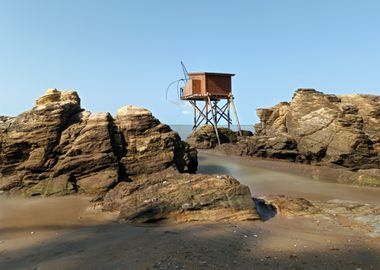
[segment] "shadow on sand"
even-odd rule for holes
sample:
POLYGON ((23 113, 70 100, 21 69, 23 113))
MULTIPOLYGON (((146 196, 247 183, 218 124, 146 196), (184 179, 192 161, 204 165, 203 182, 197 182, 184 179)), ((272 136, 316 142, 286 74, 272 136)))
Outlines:
MULTIPOLYGON (((349 250, 341 248, 346 243, 336 243, 336 251, 327 250, 323 252, 310 249, 294 254, 276 249, 268 249, 261 247, 273 236, 270 230, 262 230, 252 223, 241 226, 237 223, 199 224, 200 223, 168 226, 134 226, 126 224, 110 223, 110 224, 87 226, 79 228, 76 226, 57 231, 56 236, 52 239, 37 241, 16 250, 8 251, 0 248, 0 269, 128 269, 327 269, 379 269, 380 265, 376 251, 361 247, 353 247, 349 250)), ((38 229, 35 234, 27 237, 39 237, 38 229)), ((52 230, 58 229, 53 226, 52 230)))

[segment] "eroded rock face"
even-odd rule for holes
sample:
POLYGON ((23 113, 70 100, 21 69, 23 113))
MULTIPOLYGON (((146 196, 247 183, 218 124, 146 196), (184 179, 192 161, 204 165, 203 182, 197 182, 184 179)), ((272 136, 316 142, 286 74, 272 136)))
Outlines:
POLYGON ((358 230, 366 232, 370 237, 380 237, 380 206, 369 204, 364 204, 356 201, 340 200, 337 199, 325 201, 309 201, 303 198, 295 198, 282 195, 269 195, 267 196, 262 196, 261 200, 277 210, 277 214, 287 217, 304 217, 313 218, 318 226, 320 220, 326 220, 341 225, 339 226, 349 227, 354 230, 358 230))
POLYGON ((210 221, 233 220, 248 220, 259 219, 248 187, 242 185, 235 179, 229 176, 221 175, 201 175, 181 174, 171 171, 165 171, 137 178, 132 182, 124 182, 120 183, 106 195, 102 206, 107 210, 122 209, 119 216, 126 221, 135 223, 164 222, 210 221))
POLYGON ((0 123, 1 134, 0 141, 0 190, 14 192, 21 192, 27 195, 61 195, 77 192, 83 192, 89 194, 100 194, 105 192, 122 180, 125 180, 133 176, 155 172, 174 166, 181 172, 187 171, 194 172, 197 167, 196 151, 181 140, 177 133, 173 132, 169 126, 161 124, 148 110, 130 106, 119 110, 115 121, 109 113, 93 113, 83 110, 80 106, 80 100, 76 92, 61 92, 54 89, 49 89, 46 94, 37 100, 34 108, 16 117, 2 117, 0 123))
POLYGON ((380 168, 380 153, 379 149, 380 137, 380 96, 356 95, 338 96, 325 94, 311 89, 298 89, 290 103, 283 102, 269 109, 256 109, 261 122, 255 126, 255 136, 240 140, 235 150, 226 145, 225 151, 234 151, 239 154, 278 158, 302 162, 324 164, 332 164, 350 168, 354 170, 361 169, 380 168))
POLYGON ((121 134, 125 141, 125 155, 121 158, 120 163, 124 166, 130 177, 137 175, 150 173, 162 170, 170 167, 174 163, 180 172, 195 172, 197 168, 197 153, 195 149, 190 147, 187 143, 181 141, 180 136, 167 125, 160 123, 157 119, 153 117, 151 112, 143 108, 128 106, 120 109, 117 113, 115 122, 118 127, 121 134))
POLYGON ((258 218, 256 213, 249 189, 231 177, 217 176, 193 175, 197 168, 197 150, 181 140, 177 133, 154 117, 151 112, 143 108, 128 106, 121 108, 117 113, 115 119, 108 113, 94 113, 81 109, 80 100, 76 92, 62 92, 50 88, 46 94, 37 100, 34 108, 16 117, 0 117, 0 192, 10 194, 54 196, 81 193, 95 197, 106 210, 120 210, 121 217, 130 222, 151 222, 161 220, 176 222, 195 220, 245 220, 258 218))

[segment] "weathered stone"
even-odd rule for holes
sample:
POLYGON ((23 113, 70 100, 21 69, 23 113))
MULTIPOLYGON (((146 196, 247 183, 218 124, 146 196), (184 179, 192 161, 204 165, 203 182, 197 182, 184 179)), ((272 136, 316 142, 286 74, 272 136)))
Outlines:
POLYGON ((197 151, 181 140, 177 133, 173 132, 169 126, 160 123, 148 110, 131 106, 120 109, 115 121, 109 113, 93 113, 80 109, 80 99, 76 92, 62 92, 50 88, 43 97, 37 99, 35 108, 16 117, 0 117, 0 124, 0 189, 4 191, 12 190, 27 195, 60 195, 69 193, 73 190, 93 194, 104 193, 120 181, 142 174, 146 174, 162 170, 171 167, 175 167, 182 172, 186 171, 195 172, 197 167, 197 151), (71 181, 62 181, 62 175, 66 176, 71 181), (67 182, 72 184, 73 188, 66 189, 67 182), (63 192, 58 192, 60 186, 63 192))
MULTIPOLYGON (((218 140, 215 131, 214 127, 211 125, 205 125, 198 128, 192 132, 187 139, 187 141, 190 145, 195 147, 198 149, 210 149, 215 148, 218 144, 218 140)), ((235 132, 228 128, 224 128, 218 127, 218 133, 221 144, 230 143, 236 143, 238 139, 238 132, 235 132)), ((248 131, 242 131, 242 136, 252 136, 252 133, 248 131)))
POLYGON ((120 183, 105 196, 103 204, 104 209, 109 210, 121 210, 120 217, 128 222, 138 223, 159 222, 214 221, 229 220, 250 220, 259 218, 254 208, 254 204, 248 187, 242 185, 236 180, 229 176, 205 175, 178 174, 170 171, 165 171, 136 179, 132 182, 124 182, 120 183))
MULTIPOLYGON (((239 149, 234 152, 243 155, 252 155, 262 157, 272 157, 307 163, 341 166, 356 170, 361 169, 380 168, 380 120, 378 116, 380 111, 380 97, 368 95, 354 95, 338 96, 325 94, 311 89, 298 89, 290 103, 283 102, 269 109, 257 109, 257 114, 260 119, 260 123, 255 125, 255 136, 239 139, 235 147, 239 149)), ((231 146, 221 146, 219 150, 231 152, 231 146)))
POLYGON ((270 206, 276 208, 278 214, 287 217, 295 217, 300 216, 313 218, 318 225, 321 219, 336 223, 341 226, 348 227, 354 230, 360 230, 365 232, 372 237, 380 237, 380 207, 376 205, 366 204, 354 201, 342 200, 337 199, 325 201, 309 201, 303 198, 294 198, 282 195, 261 196, 261 201, 270 206))
POLYGON ((69 175, 61 175, 54 178, 41 180, 36 184, 29 187, 27 185, 23 190, 23 195, 28 196, 26 197, 33 196, 42 196, 40 195, 49 196, 59 196, 71 194, 76 192, 77 190, 76 186, 73 184, 69 175))
POLYGON ((320 213, 320 210, 316 207, 309 201, 303 198, 295 198, 282 195, 272 195, 270 196, 266 196, 262 197, 267 204, 270 204, 276 208, 278 213, 283 216, 291 217, 298 216, 311 216, 309 215, 320 213))
POLYGON ((92 174, 86 175, 83 177, 77 178, 76 185, 79 191, 88 194, 102 194, 104 193, 117 184, 119 179, 117 171, 113 168, 105 169, 92 174))
POLYGON ((129 177, 142 174, 146 174, 162 170, 175 165, 180 172, 188 171, 189 172, 195 172, 197 167, 196 150, 190 147, 184 142, 182 142, 178 134, 172 130, 169 126, 162 124, 153 116, 151 112, 143 108, 131 106, 122 107, 117 113, 116 118, 116 124, 119 128, 120 132, 125 139, 125 154, 120 161, 125 168, 129 177))
MULTIPOLYGON (((121 217, 131 222, 151 222, 161 220, 172 222, 181 222, 195 220, 245 220, 258 218, 249 190, 231 177, 219 176, 193 175, 181 172, 194 173, 197 168, 197 150, 181 140, 178 134, 154 117, 151 112, 143 108, 128 106, 119 109, 115 121, 109 113, 92 113, 81 109, 80 100, 76 92, 62 92, 50 88, 45 95, 36 101, 36 107, 16 117, 0 117, 0 191, 10 194, 22 194, 26 196, 58 196, 81 192, 93 196, 98 200, 106 199, 102 203, 104 209, 121 211, 121 217)), ((231 140, 234 135, 227 132, 226 136, 231 140)))

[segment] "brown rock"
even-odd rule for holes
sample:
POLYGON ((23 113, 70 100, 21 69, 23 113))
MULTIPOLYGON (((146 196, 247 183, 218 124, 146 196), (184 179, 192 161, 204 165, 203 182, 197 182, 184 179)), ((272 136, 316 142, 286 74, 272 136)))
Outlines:
POLYGON ((138 223, 161 222, 214 221, 229 220, 250 220, 259 218, 254 208, 254 204, 248 187, 242 185, 236 180, 229 176, 180 174, 170 171, 166 171, 135 179, 135 182, 124 182, 120 183, 105 196, 103 206, 105 210, 120 210, 120 217, 128 222, 138 223))
MULTIPOLYGON (((218 144, 218 142, 214 127, 211 125, 205 125, 198 128, 192 132, 189 136, 186 141, 192 146, 196 147, 198 149, 210 149, 215 148, 218 144)), ((235 132, 228 128, 224 128, 218 127, 218 133, 221 144, 232 143, 236 143, 238 140, 238 132, 235 132)), ((243 136, 253 136, 252 132, 248 131, 241 131, 243 136)))
POLYGON ((128 106, 119 110, 114 121, 109 113, 92 113, 81 109, 79 96, 74 92, 62 92, 50 88, 45 95, 36 101, 36 107, 16 117, 0 117, 0 191, 12 194, 54 196, 71 194, 79 192, 92 195, 98 200, 105 199, 102 203, 105 210, 117 210, 121 212, 121 217, 130 222, 151 222, 155 221, 180 222, 195 220, 246 220, 258 218, 254 206, 249 189, 231 177, 223 176, 192 175, 184 172, 195 172, 197 168, 197 150, 181 140, 178 134, 154 117, 151 112, 143 108, 128 106))
POLYGON ((92 113, 81 109, 80 100, 76 92, 62 92, 50 88, 47 93, 36 101, 36 107, 16 117, 0 117, 0 126, 0 190, 16 192, 20 192, 26 195, 44 195, 67 194, 76 191, 94 194, 104 193, 121 180, 126 180, 130 177, 159 171, 171 167, 175 167, 182 172, 186 171, 195 172, 197 167, 197 151, 179 139, 178 134, 172 131, 169 126, 160 123, 148 110, 130 106, 119 110, 115 122, 109 113, 92 113), (64 174, 69 180, 64 181, 60 179, 64 174), (57 191, 58 187, 62 187, 62 192, 57 191))
POLYGON ((309 201, 303 198, 295 198, 282 195, 273 195, 269 196, 265 196, 264 199, 266 203, 270 204, 276 208, 278 213, 283 216, 291 217, 298 216, 309 216, 320 213, 320 210, 316 207, 309 201))
POLYGON ((162 124, 153 116, 151 112, 143 108, 131 106, 127 106, 120 109, 116 116, 116 123, 122 136, 125 138, 125 147, 124 151, 125 155, 121 158, 120 162, 125 168, 129 177, 142 174, 146 174, 166 169, 175 165, 180 172, 188 171, 189 172, 195 172, 197 167, 197 154, 196 150, 190 147, 184 142, 182 142, 178 134, 172 130, 168 125, 162 124))
MULTIPOLYGON (((380 97, 368 95, 354 95, 338 96, 325 94, 311 89, 298 89, 290 103, 282 102, 270 109, 258 109, 257 113, 260 118, 260 123, 255 125, 256 134, 252 138, 241 138, 235 146, 240 149, 234 151, 243 155, 280 158, 294 161, 347 167, 353 170, 374 168, 379 170, 380 166, 380 122, 379 118, 380 106, 380 97)), ((231 151, 229 147, 221 147, 221 151, 231 151)))

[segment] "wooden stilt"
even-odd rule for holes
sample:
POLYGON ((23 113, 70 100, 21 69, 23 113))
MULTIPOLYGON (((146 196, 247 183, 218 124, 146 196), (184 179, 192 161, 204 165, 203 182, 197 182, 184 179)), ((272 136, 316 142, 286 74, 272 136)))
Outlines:
POLYGON ((238 117, 237 111, 234 103, 234 96, 233 98, 232 94, 230 98, 232 106, 234 111, 235 117, 237 123, 239 135, 242 136, 241 128, 240 123, 238 117))
POLYGON ((193 105, 194 113, 194 122, 193 129, 196 129, 197 117, 196 102, 195 100, 193 105))
POLYGON ((219 146, 221 143, 218 131, 216 118, 216 114, 214 106, 213 107, 211 101, 210 97, 208 97, 208 101, 211 106, 212 118, 214 123, 213 124, 213 125, 217 139, 219 146))

